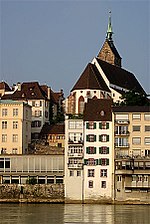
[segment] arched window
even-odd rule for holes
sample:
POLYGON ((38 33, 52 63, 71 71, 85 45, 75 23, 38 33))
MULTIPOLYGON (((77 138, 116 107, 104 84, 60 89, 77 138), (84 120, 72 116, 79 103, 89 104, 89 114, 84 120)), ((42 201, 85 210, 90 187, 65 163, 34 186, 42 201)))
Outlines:
POLYGON ((78 112, 79 114, 83 114, 84 106, 84 100, 83 96, 80 96, 78 102, 78 112))

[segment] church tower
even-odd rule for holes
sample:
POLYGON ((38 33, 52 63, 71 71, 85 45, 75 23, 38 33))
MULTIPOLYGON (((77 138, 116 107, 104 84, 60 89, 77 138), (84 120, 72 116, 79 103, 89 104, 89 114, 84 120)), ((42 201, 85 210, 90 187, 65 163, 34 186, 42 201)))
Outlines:
POLYGON ((108 28, 107 29, 106 38, 104 43, 97 57, 100 59, 109 63, 116 66, 121 67, 121 58, 113 42, 112 35, 113 35, 113 31, 111 21, 111 12, 109 12, 108 28))

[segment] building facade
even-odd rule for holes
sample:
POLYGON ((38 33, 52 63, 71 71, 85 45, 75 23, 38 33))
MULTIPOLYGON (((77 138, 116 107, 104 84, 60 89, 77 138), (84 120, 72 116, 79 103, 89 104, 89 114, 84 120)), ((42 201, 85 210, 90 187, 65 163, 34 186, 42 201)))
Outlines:
POLYGON ((139 106, 131 107, 119 107, 113 108, 115 129, 114 132, 114 138, 115 146, 114 144, 115 156, 115 199, 124 201, 129 200, 145 201, 150 202, 150 106, 145 106, 139 107, 139 106))
POLYGON ((0 102, 0 136, 0 153, 3 154, 22 154, 27 153, 28 149, 28 145, 31 141, 31 107, 27 103, 9 100, 3 100, 1 101, 0 102))

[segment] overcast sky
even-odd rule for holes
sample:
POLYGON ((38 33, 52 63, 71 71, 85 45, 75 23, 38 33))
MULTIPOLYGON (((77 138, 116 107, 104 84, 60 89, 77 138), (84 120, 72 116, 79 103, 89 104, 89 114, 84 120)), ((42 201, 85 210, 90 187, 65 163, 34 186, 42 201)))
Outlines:
POLYGON ((88 63, 97 55, 105 40, 107 27, 109 10, 112 12, 113 39, 116 47, 122 58, 122 62, 123 68, 134 73, 136 77, 143 87, 146 92, 150 92, 150 46, 149 42, 150 38, 149 34, 150 26, 150 2, 142 0, 122 0, 118 1, 112 0, 108 1, 96 0, 43 0, 20 0, 16 1, 12 0, 0 0, 0 7, 0 80, 6 81, 10 86, 14 83, 26 81, 39 81, 40 84, 48 84, 54 91, 58 91, 62 88, 67 96, 75 83, 88 63))

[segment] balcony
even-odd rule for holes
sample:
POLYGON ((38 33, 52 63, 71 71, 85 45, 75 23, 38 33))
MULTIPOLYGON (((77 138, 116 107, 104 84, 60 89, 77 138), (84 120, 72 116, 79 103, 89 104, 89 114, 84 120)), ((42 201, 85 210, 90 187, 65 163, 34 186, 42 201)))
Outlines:
POLYGON ((82 169, 83 168, 83 164, 79 163, 80 164, 69 164, 68 162, 68 168, 73 169, 82 169))
POLYGON ((68 157, 75 158, 82 158, 83 157, 83 153, 74 153, 68 152, 68 157))
POLYGON ((119 131, 121 132, 115 131, 115 135, 117 136, 121 135, 119 136, 129 136, 130 134, 130 132, 128 131, 119 131))
POLYGON ((114 144, 115 148, 129 148, 129 143, 123 144, 116 143, 114 144))
POLYGON ((117 124, 121 124, 124 125, 125 124, 129 124, 130 123, 129 120, 115 120, 116 125, 117 124))
POLYGON ((76 144, 80 145, 83 145, 83 140, 76 140, 76 141, 69 139, 68 142, 69 145, 73 144, 71 145, 78 145, 76 144))

